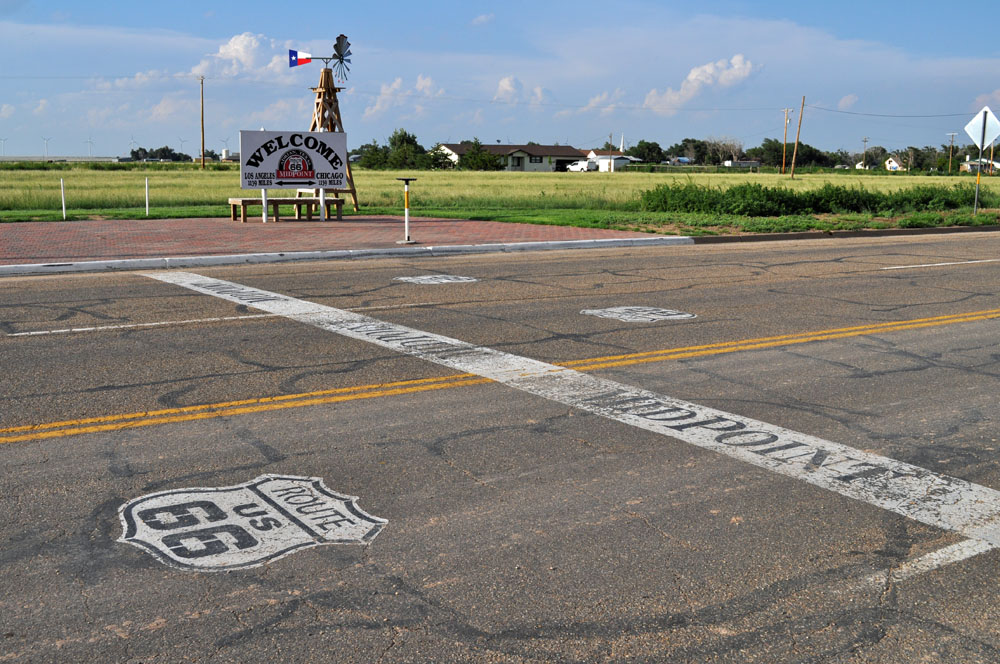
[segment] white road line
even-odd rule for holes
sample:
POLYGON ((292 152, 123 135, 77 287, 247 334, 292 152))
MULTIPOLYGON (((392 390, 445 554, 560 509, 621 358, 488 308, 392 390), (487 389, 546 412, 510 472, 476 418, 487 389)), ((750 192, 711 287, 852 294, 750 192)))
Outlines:
POLYGON ((362 340, 464 372, 476 374, 514 388, 620 422, 677 439, 867 503, 911 519, 985 543, 990 548, 1000 546, 1000 491, 895 460, 742 416, 721 411, 542 362, 318 304, 188 272, 162 272, 145 276, 282 316, 357 340, 362 340))
POLYGON ((17 337, 36 336, 117 330, 188 324, 203 323, 276 317, 276 314, 259 314, 253 315, 207 318, 172 321, 165 321, 142 323, 87 327, 31 331, 5 334, 8 337, 17 337))
POLYGON ((954 262, 946 262, 930 264, 907 265, 899 266, 893 266, 880 268, 880 270, 890 270, 909 269, 959 265, 981 263, 995 262, 1000 261, 1000 259, 983 259, 981 260, 974 260, 954 262))
MULTIPOLYGON (((277 317, 277 314, 258 314, 251 315, 167 321, 100 326, 29 331, 3 334, 7 337, 23 337, 78 333, 107 331, 165 326, 205 323, 236 320, 245 320, 277 317)), ((415 303, 352 308, 351 311, 365 311, 434 306, 447 303, 415 303)))
POLYGON ((981 540, 967 539, 926 554, 905 561, 897 568, 870 575, 841 589, 841 591, 849 591, 872 586, 885 586, 889 583, 897 583, 926 572, 968 559, 996 548, 993 544, 981 540))

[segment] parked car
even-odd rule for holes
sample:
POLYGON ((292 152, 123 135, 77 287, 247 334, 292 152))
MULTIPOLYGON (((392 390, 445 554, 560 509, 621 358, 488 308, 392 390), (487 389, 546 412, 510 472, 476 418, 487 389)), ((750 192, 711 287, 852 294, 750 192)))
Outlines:
POLYGON ((573 162, 567 166, 567 172, 584 172, 597 170, 598 166, 596 162, 591 160, 582 160, 573 162))

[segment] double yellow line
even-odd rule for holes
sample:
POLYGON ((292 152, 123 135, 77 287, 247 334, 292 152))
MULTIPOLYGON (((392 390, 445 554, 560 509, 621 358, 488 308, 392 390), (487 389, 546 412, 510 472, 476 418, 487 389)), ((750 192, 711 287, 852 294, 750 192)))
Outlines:
MULTIPOLYGON (((488 383, 488 379, 470 373, 411 380, 201 405, 4 428, 0 428, 0 444, 22 442, 215 418, 365 399, 385 397, 488 383)), ((1000 318, 1000 308, 959 314, 783 335, 578 360, 558 364, 564 367, 583 371, 771 348, 822 341, 979 321, 1000 318)))

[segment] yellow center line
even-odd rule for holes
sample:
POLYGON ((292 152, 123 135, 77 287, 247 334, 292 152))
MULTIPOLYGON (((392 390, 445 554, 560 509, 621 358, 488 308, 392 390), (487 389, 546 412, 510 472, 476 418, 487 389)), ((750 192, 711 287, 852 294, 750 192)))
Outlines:
MULTIPOLYGON (((488 383, 493 381, 467 373, 446 376, 349 387, 159 410, 129 413, 4 428, 0 430, 0 440, 0 444, 39 440, 83 434, 129 429, 169 423, 184 422, 349 401, 400 395, 488 383)), ((1000 308, 974 312, 758 338, 584 359, 555 364, 580 371, 584 371, 779 347, 805 343, 963 323, 1000 318, 1000 308)))

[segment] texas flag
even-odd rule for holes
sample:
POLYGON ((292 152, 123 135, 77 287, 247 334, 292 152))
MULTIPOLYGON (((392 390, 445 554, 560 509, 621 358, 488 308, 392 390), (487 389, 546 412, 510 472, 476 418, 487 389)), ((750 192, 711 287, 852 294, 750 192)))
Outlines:
POLYGON ((293 50, 289 50, 289 67, 310 63, 312 58, 311 54, 306 53, 293 50))

